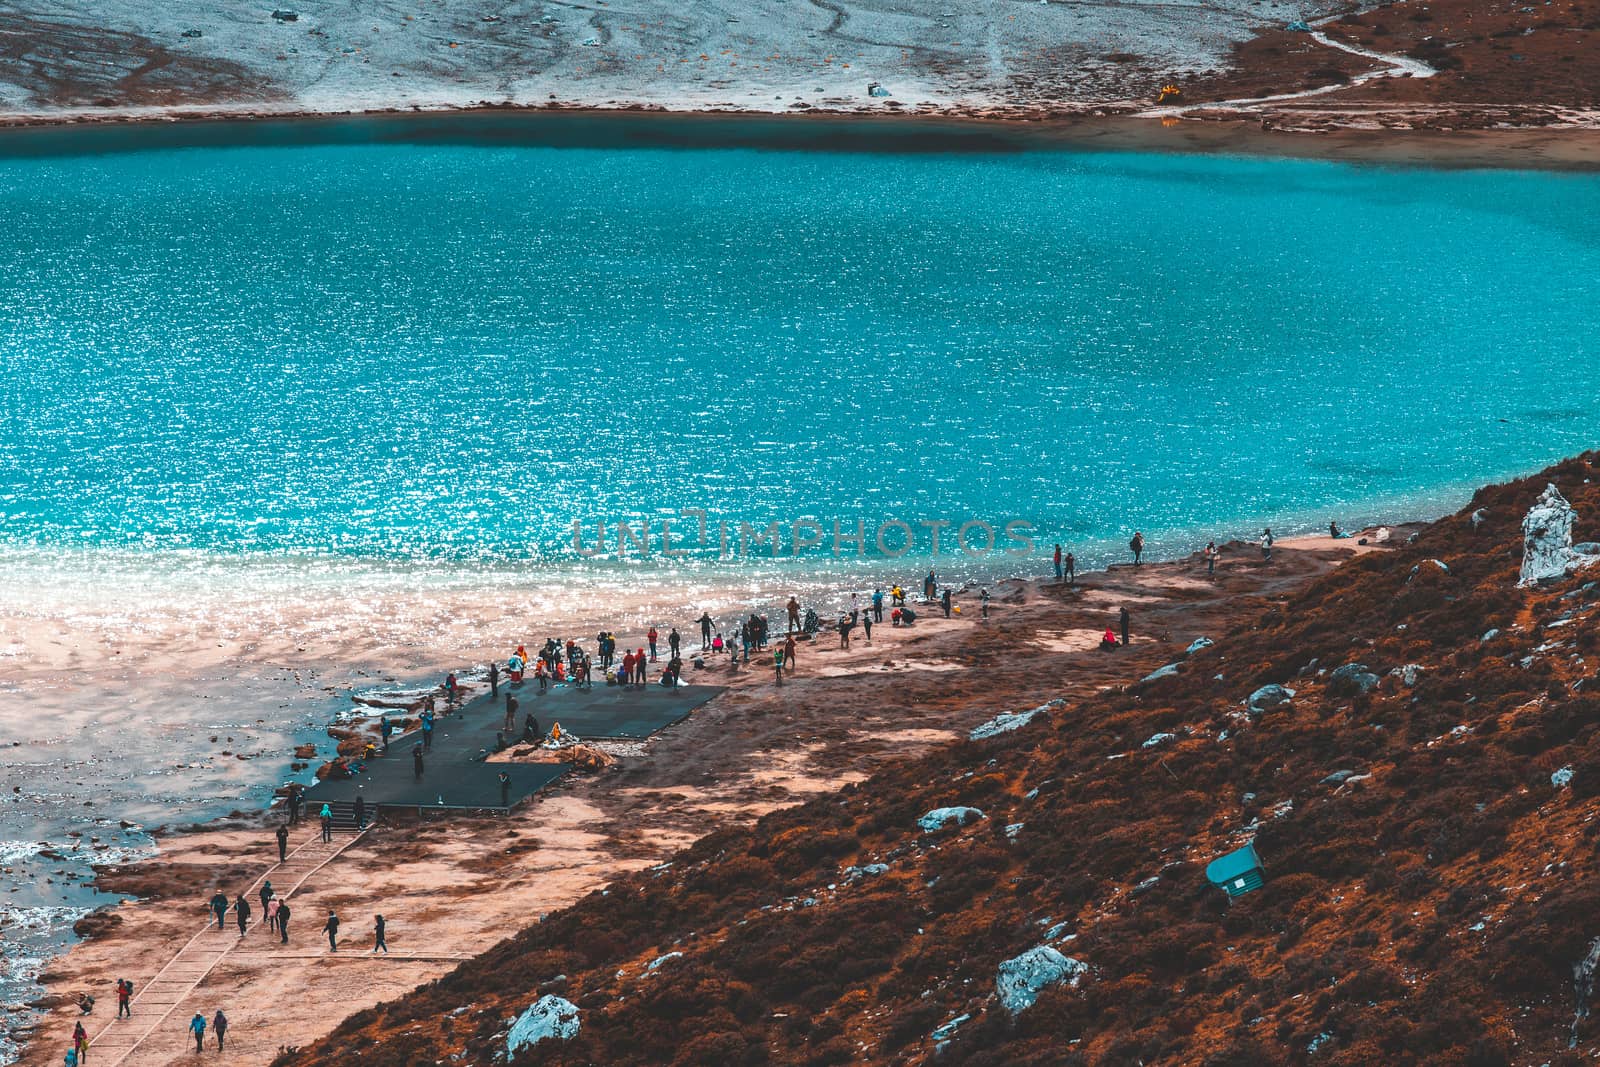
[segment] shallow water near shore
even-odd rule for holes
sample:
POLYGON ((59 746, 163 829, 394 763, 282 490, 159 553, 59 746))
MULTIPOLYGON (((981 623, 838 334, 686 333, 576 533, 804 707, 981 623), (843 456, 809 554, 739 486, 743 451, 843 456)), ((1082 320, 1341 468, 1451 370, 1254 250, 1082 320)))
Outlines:
MULTIPOLYGON (((287 772, 287 745, 315 733, 353 689, 482 659, 546 632, 677 622, 787 595, 836 606, 842 590, 939 573, 973 581, 1041 571, 1054 541, 1101 565, 1142 528, 1154 555, 1187 553, 1209 539, 1439 514, 1477 486, 1592 446, 1600 417, 1592 310, 1600 293, 1600 178, 1512 172, 1443 172, 1213 157, 1024 150, 980 142, 912 153, 542 143, 458 138, 82 152, 55 133, 60 154, 0 150, 0 589, 0 678, 12 803, 0 808, 0 899, 34 910, 35 933, 0 926, 9 961, 36 957, 85 904, 82 856, 144 846, 140 826, 260 804, 287 772), (618 552, 619 522, 648 549, 618 552)), ((20 996, 32 967, 7 965, 0 1004, 20 996)))

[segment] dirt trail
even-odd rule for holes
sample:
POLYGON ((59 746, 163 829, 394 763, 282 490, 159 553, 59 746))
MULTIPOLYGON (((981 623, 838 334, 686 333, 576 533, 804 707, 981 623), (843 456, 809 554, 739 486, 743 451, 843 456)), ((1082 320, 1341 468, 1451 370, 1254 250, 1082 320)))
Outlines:
MULTIPOLYGON (((1077 690, 1124 684, 1175 658, 1198 636, 1219 636, 1258 617, 1265 605, 1351 557, 1354 541, 1281 542, 1270 564, 1254 545, 1228 545, 1214 580, 1197 558, 1087 575, 1073 587, 1051 582, 1002 585, 985 621, 973 595, 958 599, 964 613, 949 620, 922 614, 914 628, 875 627, 871 646, 858 636, 849 650, 838 649, 835 635, 801 646, 796 678, 776 688, 768 670, 730 670, 725 662, 694 673, 694 680, 728 684, 731 689, 675 728, 625 750, 616 767, 593 776, 568 778, 507 818, 391 821, 372 830, 300 889, 287 946, 253 929, 128 1065, 135 1067, 188 1061, 183 1028, 192 1012, 228 1012, 230 1063, 265 1064, 283 1047, 300 1046, 330 1031, 342 1018, 429 981, 544 915, 603 887, 618 874, 668 861, 675 851, 704 835, 864 778, 880 766, 959 736, 999 712, 1028 707, 1077 690), (1123 604, 1132 612, 1132 646, 1105 653, 1080 639, 1113 625, 1123 604), (336 956, 317 932, 330 909, 338 911, 346 940, 336 956), (390 956, 371 953, 373 916, 387 917, 390 956)), ((113 982, 123 976, 142 988, 205 921, 205 901, 218 888, 230 893, 254 880, 277 856, 265 818, 253 817, 167 838, 154 860, 101 873, 103 887, 143 898, 92 918, 93 933, 46 974, 52 1010, 32 1035, 21 1062, 42 1067, 59 1063, 74 1019, 76 992, 93 991, 105 1012, 114 1012, 113 982)))

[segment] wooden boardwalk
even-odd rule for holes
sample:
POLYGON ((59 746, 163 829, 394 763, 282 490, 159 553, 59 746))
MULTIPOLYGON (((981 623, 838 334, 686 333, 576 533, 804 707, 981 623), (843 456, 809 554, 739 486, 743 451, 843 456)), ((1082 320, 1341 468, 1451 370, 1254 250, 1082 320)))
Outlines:
MULTIPOLYGON (((154 977, 136 989, 131 1004, 132 1018, 106 1021, 90 1038, 91 1062, 98 1067, 118 1067, 139 1062, 141 1050, 160 1048, 156 1062, 167 1063, 185 1045, 178 1041, 194 1011, 188 1007, 191 998, 220 963, 238 948, 252 946, 250 937, 240 937, 231 909, 220 931, 212 920, 195 933, 154 977)), ((275 896, 288 901, 308 880, 363 836, 366 830, 337 830, 331 842, 322 842, 320 826, 309 823, 310 833, 296 844, 283 861, 268 867, 243 893, 255 910, 246 932, 258 929, 266 917, 260 914, 259 891, 264 881, 273 880, 275 896)), ((308 915, 291 918, 291 930, 297 921, 314 932, 317 919, 308 915)), ((214 1036, 207 1032, 207 1047, 214 1048, 214 1036)), ((115 998, 108 998, 110 1011, 115 1014, 115 998)))

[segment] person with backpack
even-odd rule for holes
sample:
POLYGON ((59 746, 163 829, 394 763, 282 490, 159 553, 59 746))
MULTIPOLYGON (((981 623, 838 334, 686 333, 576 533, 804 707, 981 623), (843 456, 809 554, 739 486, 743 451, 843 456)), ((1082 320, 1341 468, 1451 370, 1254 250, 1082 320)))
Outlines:
POLYGON ((217 929, 223 929, 225 917, 228 907, 228 902, 226 897, 219 889, 210 900, 210 906, 217 923, 217 929))
POLYGON ((223 1051, 225 1035, 229 1026, 229 1022, 223 1011, 219 1008, 216 1012, 212 1021, 212 1026, 216 1039, 219 1053, 223 1051))
POLYGON ((119 979, 116 984, 116 993, 118 1005, 117 1018, 131 1017, 131 1001, 133 994, 133 983, 125 979, 119 979))
POLYGON ((242 893, 238 893, 233 906, 234 907, 239 934, 242 939, 245 935, 252 910, 250 904, 242 893))
POLYGON ((1136 566, 1141 564, 1141 558, 1144 545, 1144 540, 1142 532, 1136 531, 1133 537, 1130 541, 1129 546, 1134 558, 1134 563, 1136 566))
POLYGON ((291 916, 291 910, 287 902, 280 899, 276 914, 276 922, 280 937, 280 943, 287 944, 289 920, 291 916))
POLYGON ((332 814, 330 805, 326 803, 321 808, 319 815, 321 826, 321 839, 325 844, 332 841, 332 814))
POLYGON ((191 1020, 188 1026, 189 1032, 194 1036, 196 1043, 195 1052, 199 1053, 203 1052, 203 1041, 207 1025, 207 1021, 202 1013, 197 1012, 191 1020))

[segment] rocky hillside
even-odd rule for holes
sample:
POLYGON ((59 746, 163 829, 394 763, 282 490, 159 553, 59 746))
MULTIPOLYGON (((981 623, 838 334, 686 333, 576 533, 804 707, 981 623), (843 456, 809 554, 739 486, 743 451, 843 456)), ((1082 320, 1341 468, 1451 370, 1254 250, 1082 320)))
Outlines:
MULTIPOLYGON (((388 1063, 585 1064, 1099 1063, 1560 1064, 1590 1059, 1600 1047, 1600 1024, 1587 1020, 1589 976, 1599 958, 1600 693, 1593 692, 1600 567, 1519 588, 1524 518, 1551 482, 1576 509, 1575 540, 1600 540, 1600 453, 1586 454, 1519 483, 1493 487, 1398 550, 1357 559, 1151 679, 992 723, 975 738, 891 769, 839 795, 767 816, 751 831, 717 833, 664 866, 621 880, 403 1000, 359 1014, 318 1046, 280 1056, 280 1064, 388 1063), (1262 888, 1231 900, 1205 878, 1207 862, 1252 840, 1265 868, 1262 888)), ((1540 528, 1559 540, 1567 516, 1551 498, 1540 528)), ((1551 550, 1540 557, 1556 570, 1582 558, 1551 550)))

